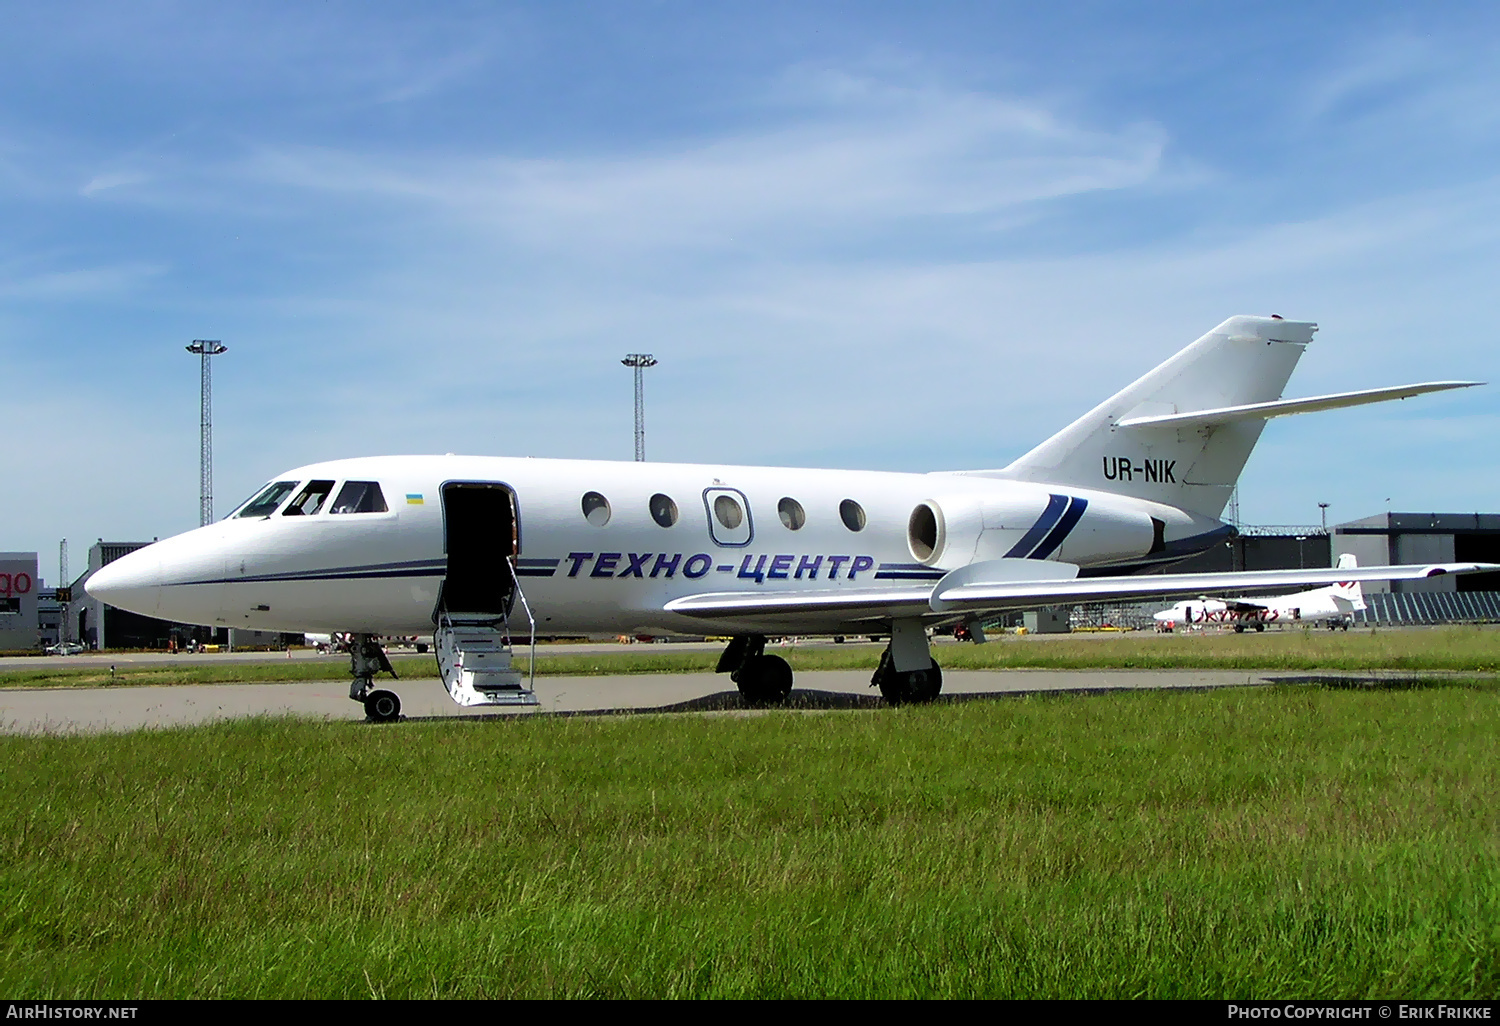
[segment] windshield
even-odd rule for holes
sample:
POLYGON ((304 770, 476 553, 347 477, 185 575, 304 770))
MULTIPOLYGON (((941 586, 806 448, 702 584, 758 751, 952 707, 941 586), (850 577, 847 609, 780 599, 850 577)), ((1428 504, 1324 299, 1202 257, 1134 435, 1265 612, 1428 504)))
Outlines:
POLYGON ((238 517, 262 517, 271 515, 284 499, 297 485, 297 481, 281 481, 270 485, 266 488, 237 514, 238 517))

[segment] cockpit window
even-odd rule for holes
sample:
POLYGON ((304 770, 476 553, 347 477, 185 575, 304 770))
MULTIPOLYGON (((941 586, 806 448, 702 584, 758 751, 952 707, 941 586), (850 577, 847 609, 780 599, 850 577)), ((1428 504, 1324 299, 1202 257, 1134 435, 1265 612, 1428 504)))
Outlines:
POLYGON ((388 512, 379 483, 367 481, 347 481, 340 490, 330 510, 331 514, 388 512))
POLYGON ((311 515, 319 512, 333 489, 334 482, 330 480, 315 480, 308 483, 283 511, 282 516, 311 515))
POLYGON ((243 507, 237 516, 242 518, 270 516, 274 512, 286 495, 295 489, 298 481, 281 481, 268 486, 254 499, 243 507))

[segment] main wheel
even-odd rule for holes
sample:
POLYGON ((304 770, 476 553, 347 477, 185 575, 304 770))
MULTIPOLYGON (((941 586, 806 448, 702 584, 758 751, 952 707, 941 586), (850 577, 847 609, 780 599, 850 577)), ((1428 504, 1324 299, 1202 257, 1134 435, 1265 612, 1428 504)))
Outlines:
POLYGON ((929 669, 903 672, 895 670, 888 648, 882 654, 881 660, 872 682, 878 686, 884 699, 892 705, 929 703, 937 698, 941 690, 942 675, 940 667, 932 660, 929 669))
POLYGON ((386 690, 376 690, 369 693, 365 698, 363 702, 368 720, 379 723, 393 722, 399 719, 401 706, 399 697, 393 692, 386 690))
POLYGON ((789 695, 793 685, 793 673, 788 663, 779 656, 764 654, 747 658, 740 668, 732 676, 744 699, 750 704, 769 704, 782 701, 789 695))

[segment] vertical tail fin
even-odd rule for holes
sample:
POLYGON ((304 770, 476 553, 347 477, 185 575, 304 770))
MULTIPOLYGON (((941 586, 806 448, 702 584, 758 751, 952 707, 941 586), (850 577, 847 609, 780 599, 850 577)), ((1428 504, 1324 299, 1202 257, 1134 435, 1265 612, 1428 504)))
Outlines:
POLYGON ((1157 501, 1215 518, 1221 514, 1240 473, 1264 427, 1264 419, 1245 419, 1206 425, 1141 425, 1121 428, 1119 422, 1128 418, 1213 410, 1280 399, 1291 373, 1317 328, 1315 324, 1272 317, 1234 316, 997 473, 999 477, 1102 490, 1157 501))
MULTIPOLYGON (((1331 587, 1330 591, 1342 609, 1343 602, 1348 602, 1354 611, 1363 610, 1367 608, 1362 588, 1362 583, 1357 581, 1339 583, 1331 587)), ((1340 556, 1336 566, 1341 569, 1352 568, 1357 566, 1356 556, 1351 553, 1345 553, 1340 556)))

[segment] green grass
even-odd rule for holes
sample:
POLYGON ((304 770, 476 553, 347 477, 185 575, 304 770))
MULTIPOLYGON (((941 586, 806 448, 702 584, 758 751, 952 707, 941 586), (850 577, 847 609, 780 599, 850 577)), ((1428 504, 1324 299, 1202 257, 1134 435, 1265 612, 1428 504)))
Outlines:
MULTIPOLYGON (((1309 630, 1272 631, 1265 634, 1127 635, 1104 638, 1033 638, 1001 637, 985 645, 941 645, 934 650, 940 664, 949 669, 1053 668, 1058 669, 1138 668, 1147 669, 1376 670, 1492 672, 1500 670, 1500 630, 1482 627, 1454 627, 1441 629, 1332 632, 1309 630)), ((23 687, 302 681, 346 678, 346 660, 272 660, 262 663, 117 664, 114 676, 103 667, 59 668, 39 659, 36 668, 0 672, 0 687, 23 687)), ((564 653, 540 651, 537 670, 542 675, 646 674, 713 671, 718 659, 717 651, 683 650, 663 645, 639 645, 608 653, 564 653)), ((771 648, 799 670, 875 669, 881 646, 854 645, 771 648)), ((391 660, 401 677, 435 677, 433 656, 398 656, 391 660)))
POLYGON ((1387 688, 1277 688, 1038 697, 844 713, 526 719, 371 726, 261 719, 194 729, 83 737, 0 738, 0 992, 31 997, 317 996, 912 997, 1472 997, 1500 996, 1500 766, 1496 684, 1387 688))

